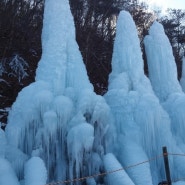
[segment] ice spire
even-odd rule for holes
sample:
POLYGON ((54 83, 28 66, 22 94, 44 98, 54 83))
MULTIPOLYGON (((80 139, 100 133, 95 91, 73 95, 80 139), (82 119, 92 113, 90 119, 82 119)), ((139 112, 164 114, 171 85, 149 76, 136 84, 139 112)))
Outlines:
MULTIPOLYGON (((159 98, 162 103, 163 108, 167 111, 171 121, 171 131, 176 142, 176 150, 180 150, 181 152, 185 152, 185 138, 184 134, 185 128, 184 121, 185 123, 185 95, 182 91, 181 87, 177 79, 177 70, 171 46, 169 40, 165 34, 163 26, 159 22, 154 22, 149 31, 149 35, 146 36, 144 40, 149 70, 149 76, 155 93, 159 98)), ((175 157, 174 161, 179 168, 183 168, 180 161, 179 161, 175 157)), ((177 173, 174 171, 178 177, 179 173, 184 176, 182 169, 177 173)))
MULTIPOLYGON (((43 54, 36 73, 36 81, 23 89, 22 89, 13 105, 8 118, 8 124, 6 128, 6 135, 9 144, 18 150, 16 156, 23 156, 21 162, 17 161, 14 168, 21 181, 24 173, 24 167, 25 161, 31 157, 39 157, 43 160, 47 170, 48 181, 64 180, 82 177, 100 172, 102 168, 103 155, 110 150, 110 144, 112 136, 109 130, 111 128, 112 116, 110 110, 103 97, 95 94, 88 78, 75 38, 75 32, 74 25, 68 1, 66 0, 45 0, 44 20, 43 27, 42 40, 43 54)), ((35 178, 38 183, 43 179, 37 179, 37 175, 33 171, 30 176, 29 172, 35 162, 27 166, 29 170, 25 171, 25 177, 28 185, 31 178, 35 178)), ((101 178, 91 180, 95 183, 100 184, 101 178)), ((43 165, 39 165, 44 173, 43 165)), ((11 162, 13 157, 11 154, 10 158, 11 162)), ((112 135, 115 132, 111 130, 112 135)))
POLYGON ((80 89, 91 88, 92 90, 92 86, 89 81, 87 75, 79 49, 75 39, 75 29, 72 15, 70 9, 68 0, 55 0, 53 3, 53 0, 46 0, 45 3, 44 15, 42 35, 42 56, 37 69, 36 76, 36 81, 42 80, 47 82, 51 85, 52 91, 56 94, 62 94, 67 87, 72 87, 76 89, 76 90, 80 89))
POLYGON ((169 40, 165 34, 163 27, 160 23, 156 22, 154 22, 149 31, 149 35, 146 36, 144 40, 149 71, 149 77, 152 85, 155 92, 158 97, 162 102, 166 100, 170 94, 175 93, 182 92, 181 88, 177 79, 177 70, 171 46, 169 40))
POLYGON ((123 73, 127 73, 128 77, 130 80, 129 88, 136 89, 140 91, 149 92, 153 91, 149 82, 146 78, 144 74, 143 66, 142 51, 141 53, 140 42, 138 36, 137 30, 132 18, 129 14, 128 12, 120 12, 120 14, 118 18, 116 32, 116 36, 114 44, 113 54, 112 61, 112 71, 109 77, 109 88, 111 88, 110 84, 119 75, 123 73))
MULTIPOLYGON (((108 91, 105 97, 112 110, 115 120, 116 127, 117 133, 117 150, 115 154, 118 158, 119 162, 124 166, 127 166, 137 161, 147 160, 147 150, 143 149, 142 142, 145 131, 141 135, 140 129, 146 126, 147 128, 147 121, 143 121, 142 126, 136 118, 135 113, 137 109, 139 103, 144 101, 144 97, 146 93, 150 94, 152 93, 152 89, 148 80, 144 75, 143 68, 143 64, 139 40, 137 33, 136 27, 132 18, 130 14, 125 11, 121 11, 117 23, 116 36, 114 44, 112 63, 112 71, 109 77, 109 82, 108 91), (134 157, 133 153, 140 153, 137 159, 134 157), (135 146, 132 148, 128 146, 135 146)), ((149 165, 145 165, 138 170, 133 169, 128 171, 127 170, 128 174, 132 179, 135 184, 152 184, 152 178, 149 165), (144 176, 143 171, 145 171, 146 177, 141 179, 137 178, 137 176, 144 176)), ((147 131, 151 133, 149 129, 147 131)))
MULTIPOLYGON (((177 78, 177 70, 171 46, 169 40, 165 34, 163 26, 159 22, 154 22, 149 31, 149 35, 146 36, 144 40, 146 51, 147 59, 149 70, 149 76, 154 90, 156 94, 159 98, 164 108, 168 113, 170 117, 172 122, 171 127, 172 132, 177 139, 177 143, 181 146, 185 144, 185 138, 184 134, 185 128, 184 121, 185 123, 185 95, 182 91, 181 87, 177 78)), ((182 84, 183 80, 183 75, 180 83, 182 84)), ((185 151, 183 147, 180 148, 185 151)))
MULTIPOLYGON (((139 42, 135 25, 131 16, 128 12, 124 11, 120 13, 117 24, 116 36, 114 46, 112 62, 112 72, 109 79, 109 89, 105 97, 112 110, 115 120, 117 135, 117 145, 115 155, 123 166, 128 166, 131 164, 137 163, 137 161, 144 161, 150 159, 154 155, 158 155, 161 151, 162 146, 167 146, 171 151, 175 150, 180 151, 176 144, 171 132, 169 115, 164 110, 160 104, 152 89, 149 79, 145 77, 143 69, 143 64, 139 42), (166 137, 159 137, 165 134, 166 137), (135 155, 136 153, 140 153, 140 155, 135 155)), ((139 185, 148 184, 158 184, 161 179, 165 178, 163 168, 163 163, 159 160, 145 165, 136 170, 132 169, 126 170, 134 183, 139 185), (144 178, 138 178, 139 176, 144 178)), ((173 163, 173 160, 170 161, 172 168, 179 164, 178 160, 173 163)), ((177 177, 179 172, 173 173, 173 177, 177 177)))

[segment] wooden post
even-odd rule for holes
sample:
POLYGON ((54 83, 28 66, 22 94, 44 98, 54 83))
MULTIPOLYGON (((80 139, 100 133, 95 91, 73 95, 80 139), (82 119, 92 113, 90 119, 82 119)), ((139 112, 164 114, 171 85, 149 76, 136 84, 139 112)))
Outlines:
POLYGON ((163 147, 163 156, 164 160, 165 170, 167 183, 169 185, 173 184, 171 182, 171 180, 170 171, 168 157, 167 147, 163 147))

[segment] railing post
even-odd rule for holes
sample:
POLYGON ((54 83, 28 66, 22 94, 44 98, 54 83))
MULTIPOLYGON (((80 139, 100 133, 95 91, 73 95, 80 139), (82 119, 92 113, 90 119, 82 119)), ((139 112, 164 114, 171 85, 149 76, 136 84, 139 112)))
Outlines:
POLYGON ((173 184, 171 182, 171 178, 169 165, 168 156, 167 148, 165 145, 163 148, 163 156, 165 168, 166 177, 167 183, 169 185, 173 184))

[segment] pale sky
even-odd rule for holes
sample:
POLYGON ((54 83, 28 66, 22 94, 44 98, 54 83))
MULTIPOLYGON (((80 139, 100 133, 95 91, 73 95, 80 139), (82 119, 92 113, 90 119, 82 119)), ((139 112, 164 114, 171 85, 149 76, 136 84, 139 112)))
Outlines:
POLYGON ((148 3, 149 4, 151 9, 153 8, 151 7, 158 7, 162 9, 164 11, 166 10, 164 9, 171 8, 180 9, 184 9, 185 11, 185 0, 141 0, 139 1, 144 1, 148 3))

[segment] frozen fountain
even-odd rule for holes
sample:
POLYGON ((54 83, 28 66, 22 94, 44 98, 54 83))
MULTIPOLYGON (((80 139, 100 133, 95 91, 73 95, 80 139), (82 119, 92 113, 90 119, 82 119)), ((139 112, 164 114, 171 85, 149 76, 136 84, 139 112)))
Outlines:
MULTIPOLYGON (((185 128, 177 117, 183 118, 184 95, 174 76, 173 70, 174 64, 161 63, 148 65, 152 70, 151 81, 144 75, 142 55, 135 25, 131 16, 128 12, 122 11, 119 16, 112 60, 112 71, 109 77, 109 84, 108 91, 104 97, 95 94, 92 85, 89 81, 85 67, 75 39, 75 30, 68 0, 45 0, 44 18, 42 36, 42 43, 43 53, 36 72, 36 81, 23 89, 19 94, 11 109, 8 119, 8 124, 5 132, 0 129, 0 184, 7 185, 43 185, 50 182, 63 181, 121 169, 117 172, 86 179, 82 181, 73 182, 69 184, 86 185, 156 185, 165 178, 162 158, 157 158, 151 162, 140 165, 134 168, 122 169, 124 167, 148 160, 159 155, 163 146, 167 146, 170 152, 180 153, 185 152, 183 132, 185 128), (170 81, 162 91, 163 86, 160 86, 162 71, 167 64, 168 71, 165 75, 165 79, 170 81), (174 114, 173 99, 177 105, 182 104, 174 114), (155 78, 155 71, 161 69, 155 78), (173 123, 178 120, 177 128, 173 123)), ((172 178, 185 177, 184 158, 170 158, 172 178)), ((149 47, 147 55, 148 59, 153 62, 152 58, 162 59, 151 53, 157 46, 149 42, 152 31, 150 31, 150 36, 144 40, 149 47)), ((161 55, 171 51, 169 46, 161 51, 161 55)), ((154 39, 166 39, 164 34, 160 32, 161 36, 154 39)), ((151 29, 155 28, 155 23, 151 29)))
POLYGON ((171 94, 178 93, 182 93, 182 90, 179 83, 177 79, 177 69, 174 58, 172 48, 170 44, 169 40, 165 34, 163 27, 160 23, 156 22, 154 22, 149 31, 149 35, 146 36, 144 40, 147 58, 149 73, 149 77, 153 88, 160 101, 162 102, 166 101, 171 94))
MULTIPOLYGON (((70 10, 69 4, 67 0, 45 0, 44 18, 42 36, 42 43, 43 53, 36 72, 36 81, 21 91, 11 109, 6 130, 7 141, 10 147, 7 150, 10 161, 13 155, 19 160, 15 161, 12 166, 17 175, 19 180, 25 183, 25 185, 35 185, 38 183, 43 184, 47 182, 77 178, 99 173, 103 170, 103 157, 106 152, 110 151, 111 141, 110 128, 113 135, 112 120, 110 109, 102 96, 94 94, 92 85, 89 81, 83 61, 75 39, 75 30, 72 16, 70 10), (37 169, 41 169, 40 177, 34 172, 37 169), (38 179, 34 183, 30 183, 30 179, 38 179), (15 147, 15 152, 9 149, 15 147), (34 171, 34 163, 36 169, 34 171), (47 179, 46 176, 46 169, 47 171, 47 179)), ((101 178, 96 178, 93 182, 102 182, 101 178)), ((86 184, 92 184, 88 180, 86 184)), ((75 183, 80 185, 80 182, 75 183)))
MULTIPOLYGON (((170 151, 183 152, 177 147, 171 132, 171 120, 167 113, 160 104, 159 100, 154 93, 149 80, 144 74, 142 56, 139 39, 137 34, 137 30, 132 18, 128 12, 121 12, 118 19, 116 36, 114 46, 112 62, 112 71, 109 77, 109 87, 105 98, 110 106, 114 116, 117 133, 117 144, 115 152, 116 156, 123 166, 128 166, 139 161, 146 161, 160 154, 163 146, 167 146, 170 151)), ((156 184, 164 179, 165 179, 163 163, 162 159, 158 159, 153 162, 145 164, 135 168, 127 170, 127 172, 135 184, 139 185, 148 184, 156 184)), ((180 161, 171 159, 171 169, 173 178, 177 178, 179 174, 185 175, 183 170, 177 171, 173 171, 174 167, 180 165, 180 161)), ((151 51, 155 50, 151 46, 151 51)), ((158 81, 156 86, 160 86, 158 81)), ((151 58, 155 58, 155 56, 150 56, 151 58)))
MULTIPOLYGON (((180 147, 183 152, 185 152, 185 137, 184 133, 185 127, 185 95, 177 79, 177 69, 174 58, 171 46, 169 40, 165 34, 163 27, 160 23, 154 22, 149 31, 149 35, 145 37, 145 40, 144 40, 147 58, 149 71, 149 77, 151 81, 152 86, 161 103, 163 107, 168 113, 171 119, 171 129, 176 141, 178 146, 180 147)), ((183 75, 184 71, 182 71, 182 76, 181 83, 183 88, 183 83, 184 77, 183 75)))

